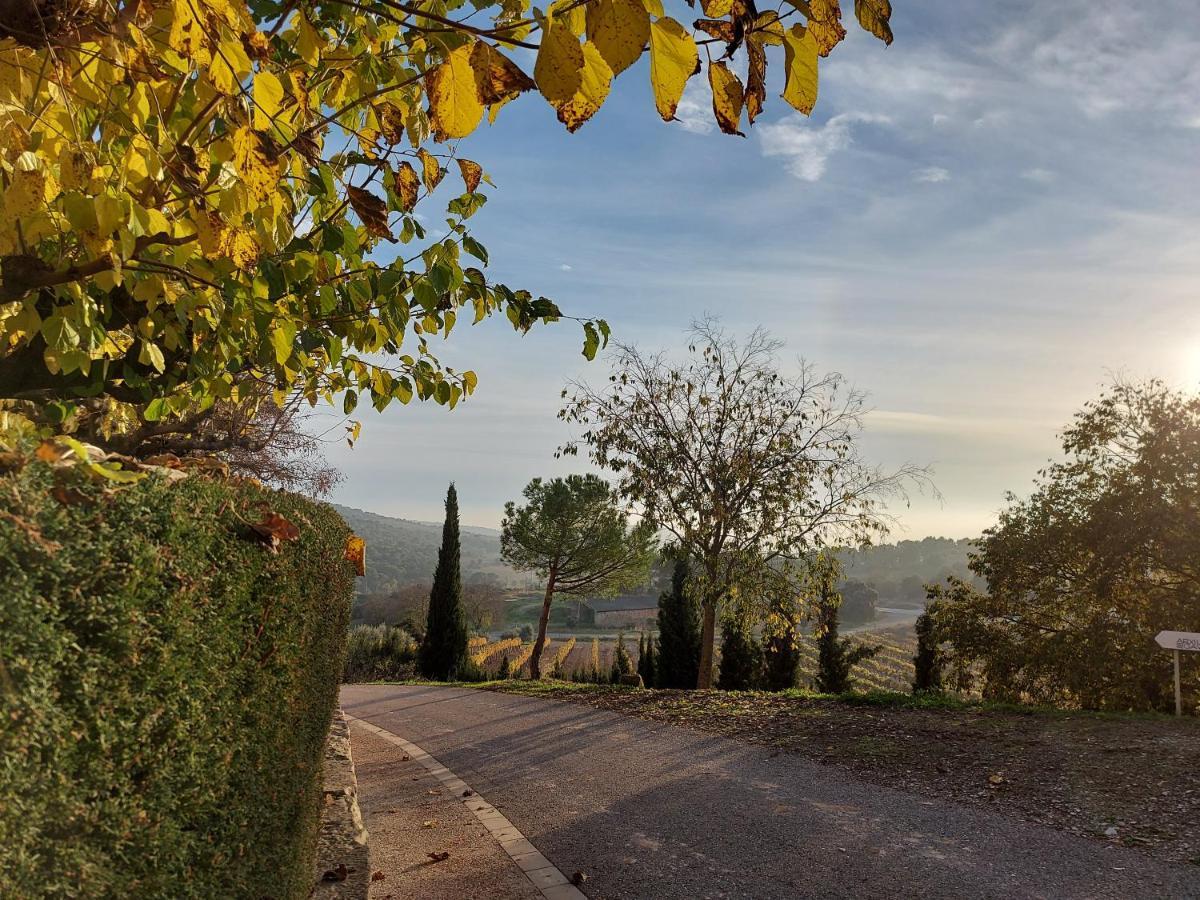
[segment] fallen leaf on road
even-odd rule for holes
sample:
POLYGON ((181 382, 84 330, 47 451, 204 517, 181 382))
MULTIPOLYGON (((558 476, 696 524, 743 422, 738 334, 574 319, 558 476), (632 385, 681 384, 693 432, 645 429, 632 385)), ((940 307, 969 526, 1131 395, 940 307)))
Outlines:
POLYGON ((430 859, 436 862, 439 861, 443 861, 449 858, 450 854, 448 851, 436 851, 426 854, 430 859))
POLYGON ((346 880, 348 876, 348 870, 345 864, 339 864, 335 869, 326 871, 322 876, 322 880, 326 882, 341 882, 346 880))
POLYGON ((587 880, 587 875, 581 871, 576 871, 572 876, 571 883, 578 886, 587 880))
POLYGON ((372 873, 371 880, 372 882, 381 881, 385 879, 385 875, 381 870, 377 870, 372 873))
POLYGON ((428 828, 434 828, 437 824, 437 820, 425 820, 423 823, 423 827, 428 828))
POLYGON ((463 791, 462 796, 467 797, 473 796, 474 792, 468 788, 463 791))
POLYGON ((441 795, 442 791, 439 789, 429 789, 427 792, 428 795, 441 795))

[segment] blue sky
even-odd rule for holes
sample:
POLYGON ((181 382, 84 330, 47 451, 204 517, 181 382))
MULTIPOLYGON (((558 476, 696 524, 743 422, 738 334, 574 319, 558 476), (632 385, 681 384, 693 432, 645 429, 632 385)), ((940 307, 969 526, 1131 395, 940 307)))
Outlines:
MULTIPOLYGON (((819 106, 809 120, 779 100, 782 59, 771 58, 768 107, 744 140, 715 132, 704 79, 694 77, 675 124, 661 123, 654 109, 644 60, 618 78, 606 106, 575 135, 567 135, 541 97, 525 95, 460 146, 460 153, 481 162, 497 184, 474 229, 492 255, 492 277, 553 297, 568 314, 606 317, 618 338, 651 349, 679 349, 691 318, 715 313, 736 333, 761 324, 787 343, 787 353, 844 374, 871 397, 864 447, 880 464, 929 463, 944 500, 914 497, 893 537, 974 536, 992 521, 1006 490, 1026 491, 1037 467, 1057 449, 1056 432, 1112 373, 1159 377, 1190 388, 1200 381, 1200 26, 1191 3, 1157 0, 1154 4, 895 2, 895 44, 887 48, 848 21, 849 38, 822 64, 819 106)), ((445 363, 477 370, 477 395, 453 412, 419 404, 363 414, 363 436, 354 450, 331 444, 329 458, 346 476, 332 499, 392 516, 437 520, 447 481, 457 481, 465 523, 493 526, 530 477, 579 470, 583 460, 555 461, 552 453, 571 433, 554 416, 567 378, 603 379, 607 364, 582 360, 578 328, 565 322, 519 337, 498 321, 456 329, 441 355, 445 363)), ((437 196, 419 210, 437 222, 437 196)), ((460 189, 455 175, 438 194, 460 189)))

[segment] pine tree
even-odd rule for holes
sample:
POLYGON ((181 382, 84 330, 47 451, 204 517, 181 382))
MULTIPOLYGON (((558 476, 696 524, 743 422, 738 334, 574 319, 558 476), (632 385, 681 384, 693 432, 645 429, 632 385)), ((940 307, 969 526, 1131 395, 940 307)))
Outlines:
POLYGON ((511 666, 509 658, 506 651, 502 658, 498 673, 498 679, 503 680, 509 679, 511 676, 511 666))
POLYGON ((823 693, 840 694, 849 691, 852 683, 851 670, 857 664, 876 655, 882 648, 856 644, 850 639, 839 638, 839 617, 840 597, 836 591, 832 576, 822 580, 818 594, 817 613, 818 670, 815 680, 816 689, 823 693))
POLYGON ((646 641, 644 632, 639 632, 638 655, 636 669, 638 674, 645 680, 646 641))
POLYGON ((729 621, 722 625, 722 641, 719 671, 719 688, 727 690, 749 690, 758 687, 761 680, 762 664, 762 648, 747 628, 741 623, 729 621))
POLYGON ((461 555, 458 504, 456 490, 453 483, 449 486, 445 503, 446 514, 441 544, 431 592, 424 638, 419 652, 419 668, 424 677, 440 680, 453 680, 464 667, 467 661, 468 629, 462 601, 462 588, 460 562, 461 555))
POLYGON ((696 687, 699 668, 701 641, 700 607, 698 601, 688 592, 689 563, 685 558, 675 562, 671 591, 662 593, 659 600, 658 625, 657 683, 659 687, 692 689, 696 687))
POLYGON ((943 689, 943 680, 942 673, 943 661, 939 629, 932 609, 928 609, 916 619, 917 651, 914 657, 915 675, 912 687, 913 693, 940 693, 943 689))

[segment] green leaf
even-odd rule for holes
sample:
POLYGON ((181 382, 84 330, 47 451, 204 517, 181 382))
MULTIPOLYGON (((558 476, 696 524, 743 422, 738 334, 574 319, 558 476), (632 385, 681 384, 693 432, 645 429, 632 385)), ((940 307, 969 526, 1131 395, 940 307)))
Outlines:
POLYGON ((271 338, 277 363, 282 367, 289 359, 293 351, 294 340, 296 335, 296 323, 288 321, 279 321, 272 331, 271 338))
POLYGON ((155 370, 161 374, 165 371, 165 360, 161 349, 154 342, 142 340, 139 353, 139 362, 152 366, 155 370))
POLYGON ((169 407, 166 398, 154 398, 145 408, 142 414, 144 419, 149 422, 155 422, 160 420, 165 413, 169 412, 169 407))

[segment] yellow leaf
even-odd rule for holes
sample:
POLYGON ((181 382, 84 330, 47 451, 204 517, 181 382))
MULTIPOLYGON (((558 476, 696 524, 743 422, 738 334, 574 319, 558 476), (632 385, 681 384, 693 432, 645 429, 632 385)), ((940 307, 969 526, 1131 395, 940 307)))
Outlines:
POLYGON ((418 148, 417 154, 422 164, 422 179, 427 191, 432 192, 440 182, 445 173, 435 157, 423 148, 418 148))
POLYGON ((815 40, 802 26, 796 25, 784 35, 786 76, 785 85, 782 98, 799 111, 806 115, 811 114, 817 100, 818 88, 818 52, 815 40))
POLYGON ((462 158, 458 158, 457 160, 467 192, 474 193, 478 187, 483 175, 482 167, 477 162, 462 158))
POLYGON ((411 212, 417 202, 420 185, 420 180, 413 166, 406 161, 402 161, 395 174, 395 189, 401 201, 402 208, 407 212, 411 212))
POLYGON ((731 11, 733 7, 733 0, 701 0, 701 5, 705 15, 711 18, 721 18, 727 16, 731 11))
POLYGON ((245 271, 252 269, 257 263, 260 249, 254 236, 249 230, 242 228, 236 228, 227 230, 224 237, 222 249, 223 254, 231 260, 238 269, 245 271))
POLYGON ((580 86, 571 99, 558 105, 558 119, 573 133, 595 114, 607 97, 614 73, 590 39, 582 45, 583 63, 580 86))
POLYGON ((663 5, 662 0, 644 0, 643 5, 649 14, 657 18, 661 18, 666 14, 663 5))
POLYGON ((253 83, 254 115, 254 127, 259 130, 269 131, 275 117, 279 112, 284 96, 284 89, 282 84, 274 74, 268 71, 260 71, 255 75, 253 83))
POLYGON ((347 186, 347 197, 354 212, 360 219, 369 234, 376 237, 393 239, 388 225, 388 212, 386 204, 381 198, 362 188, 351 186, 347 186))
POLYGON ((251 197, 260 202, 269 199, 277 187, 279 180, 278 166, 268 156, 255 132, 246 125, 234 131, 232 138, 233 155, 232 162, 251 197))
POLYGON ((556 0, 548 6, 547 14, 548 18, 565 27, 578 38, 584 34, 586 25, 586 8, 578 3, 578 0, 556 0))
POLYGON ((321 50, 325 45, 325 41, 312 26, 303 12, 297 12, 294 22, 296 33, 295 50, 300 57, 308 66, 316 66, 319 60, 321 50))
POLYGON ((641 55, 649 38, 650 18, 641 0, 594 0, 586 6, 587 35, 616 76, 634 63, 641 55))
POLYGON ((893 42, 893 35, 889 22, 892 11, 890 0, 855 0, 855 14, 860 24, 863 28, 889 45, 893 42))
POLYGON ((214 87, 223 94, 231 96, 241 91, 241 83, 250 73, 253 67, 240 41, 232 38, 227 38, 219 43, 218 50, 208 68, 209 77, 214 87))
POLYGON ((772 10, 760 14, 754 22, 754 38, 766 45, 783 45, 784 27, 777 12, 772 10))
POLYGON ((846 32, 841 23, 841 13, 839 0, 809 0, 809 20, 807 32, 812 35, 818 50, 818 54, 823 57, 828 56, 831 51, 845 36, 846 32))
POLYGON ((195 211, 193 221, 195 226, 198 242, 202 253, 210 257, 220 254, 224 245, 225 227, 221 218, 216 212, 195 211))
POLYGON ((713 97, 713 109, 719 127, 724 133, 743 135, 739 128, 744 99, 744 90, 741 82, 737 75, 728 69, 724 62, 714 62, 709 64, 709 79, 713 97))
POLYGON ((747 80, 744 98, 748 121, 752 125, 761 111, 766 97, 765 83, 767 60, 764 45, 755 35, 745 42, 748 64, 747 80))
POLYGON ((172 0, 171 25, 167 40, 168 46, 183 58, 199 66, 208 66, 212 59, 209 47, 209 38, 205 25, 197 16, 196 9, 191 0, 172 0))
POLYGON ((698 64, 698 54, 694 38, 675 19, 663 17, 652 23, 650 30, 650 76, 657 110, 665 122, 674 119, 677 107, 687 81, 695 72, 698 64))
POLYGON ((476 128, 482 118, 483 108, 477 93, 474 70, 471 65, 471 45, 466 44, 451 52, 443 63, 431 70, 426 77, 426 91, 429 102, 430 123, 433 129, 435 140, 440 141, 468 136, 476 128))
POLYGON ((535 86, 535 82, 514 63, 497 50, 480 40, 473 45, 470 61, 475 72, 477 93, 482 103, 488 106, 501 105, 535 86))
POLYGON ((540 92, 555 107, 572 99, 582 84, 583 54, 582 48, 577 38, 566 26, 548 19, 538 52, 534 70, 534 77, 540 92))
POLYGON ((5 204, 4 209, 6 216, 18 218, 30 216, 42 208, 46 200, 47 180, 45 172, 40 169, 18 170, 13 173, 11 182, 5 194, 5 204))

